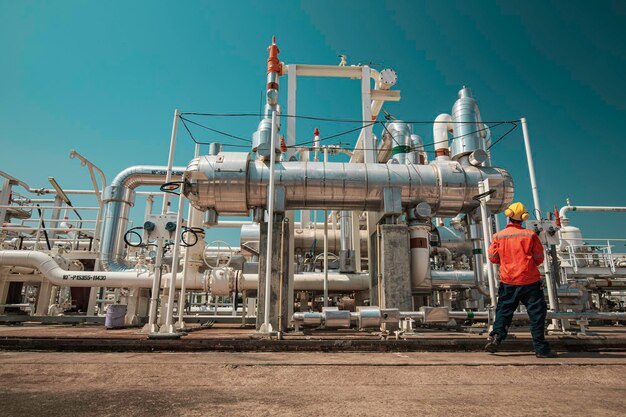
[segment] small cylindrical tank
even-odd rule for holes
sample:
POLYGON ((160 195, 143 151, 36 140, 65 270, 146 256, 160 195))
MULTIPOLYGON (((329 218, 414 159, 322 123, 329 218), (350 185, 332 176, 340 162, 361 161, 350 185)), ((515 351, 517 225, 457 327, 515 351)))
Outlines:
POLYGON ((451 153, 452 159, 458 159, 479 149, 484 151, 484 127, 480 116, 480 112, 477 104, 473 97, 470 89, 464 86, 458 93, 458 99, 453 106, 452 113, 454 136, 451 146, 451 153))

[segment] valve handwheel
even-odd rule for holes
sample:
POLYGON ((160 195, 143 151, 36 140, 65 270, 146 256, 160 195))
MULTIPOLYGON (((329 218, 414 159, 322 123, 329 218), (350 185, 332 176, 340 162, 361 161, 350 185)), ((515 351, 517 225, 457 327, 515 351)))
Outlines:
POLYGON ((234 253, 232 248, 227 242, 220 240, 215 240, 206 245, 203 252, 203 259, 206 265, 210 269, 222 269, 228 267, 232 259, 234 253), (213 246, 217 246, 217 251, 215 255, 216 259, 214 264, 211 264, 207 259, 207 250, 211 247, 215 247, 213 246), (227 260, 225 263, 221 262, 221 261, 225 254, 227 260))

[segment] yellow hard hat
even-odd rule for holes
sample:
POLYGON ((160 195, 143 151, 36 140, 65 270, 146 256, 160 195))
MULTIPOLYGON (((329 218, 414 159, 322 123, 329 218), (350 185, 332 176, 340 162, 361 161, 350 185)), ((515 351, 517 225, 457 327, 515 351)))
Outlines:
POLYGON ((529 214, 524 205, 520 202, 514 202, 505 210, 504 214, 508 217, 518 221, 524 221, 529 218, 529 214))

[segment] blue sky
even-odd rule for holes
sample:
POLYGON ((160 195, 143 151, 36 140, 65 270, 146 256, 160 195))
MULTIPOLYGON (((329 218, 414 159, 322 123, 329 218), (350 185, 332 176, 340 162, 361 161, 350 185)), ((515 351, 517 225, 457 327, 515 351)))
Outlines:
MULTIPOLYGON (((404 120, 433 120, 440 113, 449 112, 461 85, 471 86, 485 120, 528 119, 543 209, 564 204, 567 196, 578 205, 624 205, 624 122, 626 118, 626 2, 575 2, 534 1, 518 2, 463 1, 327 1, 245 2, 71 1, 39 2, 2 0, 0 4, 0 47, 3 56, 0 72, 0 168, 36 187, 47 186, 47 176, 54 176, 65 188, 89 188, 88 172, 67 155, 74 148, 102 167, 110 181, 123 168, 137 164, 166 164, 173 110, 206 112, 257 112, 265 81, 266 46, 276 34, 284 63, 336 64, 340 53, 348 54, 349 64, 374 63, 397 70, 403 101, 386 105, 385 109, 404 120)), ((349 80, 304 79, 298 85, 298 114, 360 119, 358 82, 349 80)), ((511 171, 516 183, 516 199, 532 205, 520 128, 492 149, 495 164, 511 171)), ((572 214, 572 218, 588 237, 626 237, 624 214, 572 214)), ((258 120, 195 119, 212 127, 250 138, 258 120)), ((193 154, 193 144, 181 130, 176 156, 176 164, 185 166, 193 154)), ((299 123, 298 141, 309 141, 314 124, 299 123)), ((323 136, 339 132, 351 126, 319 123, 323 136)), ((428 142, 433 139, 430 126, 420 125, 415 129, 428 142)), ((197 132, 202 140, 223 140, 219 136, 197 132)), ((218 235, 236 243, 235 230, 218 235)), ((496 140, 507 128, 495 128, 493 133, 496 140)), ((280 97, 286 111, 285 87, 280 97)), ((340 140, 351 143, 357 138, 348 136, 340 140)))

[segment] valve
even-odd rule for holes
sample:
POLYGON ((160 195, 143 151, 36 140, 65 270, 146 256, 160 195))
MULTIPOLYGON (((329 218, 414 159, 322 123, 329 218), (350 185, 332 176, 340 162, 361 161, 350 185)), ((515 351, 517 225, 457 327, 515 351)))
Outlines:
POLYGON ((154 223, 150 221, 146 221, 143 227, 145 231, 150 232, 154 231, 156 226, 155 225, 154 223))

